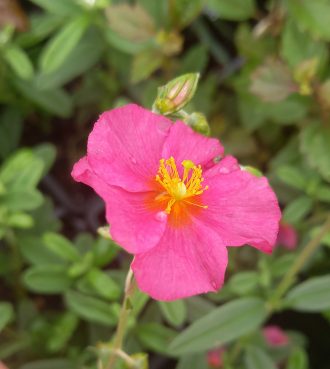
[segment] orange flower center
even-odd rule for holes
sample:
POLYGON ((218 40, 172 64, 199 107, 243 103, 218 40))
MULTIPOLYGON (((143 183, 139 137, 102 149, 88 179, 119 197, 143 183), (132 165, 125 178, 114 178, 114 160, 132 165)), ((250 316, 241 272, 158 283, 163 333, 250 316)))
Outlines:
POLYGON ((156 181, 162 186, 165 191, 161 193, 157 196, 156 200, 164 201, 164 200, 168 201, 165 211, 169 215, 173 206, 176 202, 182 202, 202 208, 207 208, 207 207, 192 201, 192 198, 201 194, 208 189, 208 185, 203 187, 202 183, 204 179, 202 176, 202 170, 200 165, 196 166, 191 160, 185 160, 181 163, 184 168, 182 179, 180 176, 177 169, 176 163, 174 158, 170 156, 169 160, 161 159, 158 173, 156 176, 156 181))

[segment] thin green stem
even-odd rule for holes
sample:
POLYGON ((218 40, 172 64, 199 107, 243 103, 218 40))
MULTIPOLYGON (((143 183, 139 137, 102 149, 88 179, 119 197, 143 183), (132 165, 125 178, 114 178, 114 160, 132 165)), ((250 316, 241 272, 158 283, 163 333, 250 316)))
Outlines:
POLYGON ((286 273, 276 289, 270 301, 271 303, 271 310, 275 309, 280 300, 285 294, 289 289, 295 281, 297 275, 316 250, 324 236, 330 231, 330 215, 328 215, 327 219, 315 237, 311 239, 302 251, 298 256, 287 273, 286 273))
POLYGON ((129 314, 131 310, 129 300, 133 295, 135 287, 133 281, 133 273, 130 267, 127 275, 125 285, 125 294, 124 298, 119 317, 119 319, 115 336, 111 350, 112 350, 107 367, 107 369, 114 369, 116 361, 118 356, 118 352, 122 352, 122 347, 124 338, 126 331, 129 314))

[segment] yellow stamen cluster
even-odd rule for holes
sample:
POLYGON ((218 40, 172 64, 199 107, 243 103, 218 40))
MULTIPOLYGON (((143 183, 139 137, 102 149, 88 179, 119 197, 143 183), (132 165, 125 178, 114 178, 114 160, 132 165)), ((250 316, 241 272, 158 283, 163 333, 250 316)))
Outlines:
POLYGON ((161 159, 158 173, 156 176, 156 181, 164 188, 166 192, 159 195, 158 199, 166 198, 170 197, 165 212, 169 214, 173 205, 178 201, 182 201, 188 204, 204 208, 208 207, 190 201, 187 199, 202 194, 204 190, 207 190, 208 186, 201 186, 204 179, 202 176, 202 170, 200 165, 196 166, 191 160, 185 160, 181 163, 184 168, 182 179, 181 179, 177 169, 176 163, 174 158, 170 156, 169 160, 161 159))

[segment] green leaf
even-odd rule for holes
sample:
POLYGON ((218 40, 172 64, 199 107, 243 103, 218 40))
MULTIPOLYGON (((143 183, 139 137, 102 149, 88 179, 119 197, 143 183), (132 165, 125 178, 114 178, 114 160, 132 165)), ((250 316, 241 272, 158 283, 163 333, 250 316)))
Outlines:
POLYGON ((208 61, 208 53, 207 48, 203 45, 196 45, 198 46, 191 47, 184 56, 181 60, 181 64, 180 68, 178 72, 178 75, 189 73, 202 73, 206 66, 208 61))
POLYGON ((284 368, 289 369, 308 369, 309 367, 308 361, 308 357, 305 351, 301 348, 296 347, 293 351, 289 356, 286 367, 284 368))
POLYGON ((277 367, 270 357, 265 351, 258 347, 250 346, 246 351, 245 356, 246 369, 276 369, 277 367))
POLYGON ((214 310, 207 315, 195 322, 174 339, 170 346, 170 350, 177 354, 183 354, 191 352, 200 352, 211 348, 215 345, 222 345, 229 342, 258 328, 263 322, 267 316, 265 304, 261 299, 255 298, 242 298, 230 302, 214 310))
POLYGON ((99 299, 71 290, 65 294, 65 300, 69 310, 70 310, 76 314, 80 317, 88 321, 102 324, 108 326, 115 326, 117 322, 118 318, 119 307, 118 304, 110 304, 103 301, 99 299))
POLYGON ((77 261, 80 259, 80 255, 74 245, 67 239, 63 236, 59 234, 49 232, 49 233, 44 234, 43 239, 45 246, 55 254, 64 260, 73 261, 77 261))
POLYGON ((22 95, 28 100, 33 102, 50 113, 63 118, 66 118, 70 116, 73 110, 73 105, 72 98, 67 92, 62 89, 41 90, 35 85, 36 81, 32 81, 28 83, 22 80, 13 81, 15 86, 22 95))
POLYGON ((74 314, 70 312, 66 312, 60 316, 60 317, 52 328, 47 343, 47 347, 49 351, 53 352, 57 352, 64 348, 76 329, 78 325, 79 321, 78 317, 74 314))
POLYGON ((316 190, 315 197, 320 200, 325 202, 330 203, 330 186, 322 185, 316 190))
POLYGON ((61 87, 78 76, 83 74, 99 61, 100 58, 104 49, 104 43, 97 31, 92 30, 87 32, 82 37, 78 44, 73 48, 60 67, 55 71, 45 74, 39 74, 36 78, 36 84, 41 90, 61 87))
POLYGON ((33 13, 29 15, 29 30, 26 31, 18 35, 15 40, 17 45, 18 45, 25 49, 30 47, 36 45, 41 42, 62 25, 63 21, 63 16, 54 15, 47 13, 33 13))
POLYGON ((208 0, 207 5, 219 18, 237 21, 240 21, 248 19, 254 15, 255 11, 255 1, 253 0, 208 0))
POLYGON ((321 66, 325 60, 326 61, 328 54, 326 46, 323 42, 313 39, 307 34, 297 27, 290 17, 284 28, 282 37, 281 54, 291 67, 294 67, 306 60, 316 57, 319 61, 321 66))
POLYGON ((174 326, 179 326, 183 324, 186 319, 187 313, 186 305, 184 300, 175 300, 177 301, 169 302, 165 302, 159 301, 158 303, 162 312, 163 316, 164 316, 168 323, 174 326))
POLYGON ((8 217, 7 224, 12 227, 16 228, 27 229, 32 227, 34 223, 34 219, 30 215, 23 213, 19 212, 15 212, 8 217))
POLYGON ((296 310, 310 312, 315 312, 324 311, 330 308, 330 275, 326 275, 324 276, 311 278, 295 287, 289 292, 285 300, 286 304, 296 310))
POLYGON ((62 16, 74 15, 78 13, 77 12, 81 11, 81 9, 74 0, 55 0, 57 1, 51 0, 29 0, 31 1, 37 5, 41 7, 51 13, 62 16))
POLYGON ((31 150, 26 149, 22 149, 18 151, 7 160, 1 169, 0 174, 0 180, 11 190, 20 191, 18 190, 32 189, 36 187, 42 176, 43 164, 42 160, 35 156, 31 150))
POLYGON ((61 263, 61 260, 45 247, 42 241, 39 237, 27 235, 20 235, 18 238, 18 246, 22 255, 26 261, 34 265, 42 265, 56 264, 61 263))
POLYGON ((277 177, 283 182, 290 186, 298 189, 303 190, 306 188, 307 183, 304 174, 304 172, 296 167, 287 165, 281 165, 276 171, 277 177))
POLYGON ((61 66, 72 51, 73 48, 78 44, 86 29, 88 25, 88 19, 84 16, 75 18, 71 21, 58 33, 52 38, 43 50, 40 59, 40 63, 41 71, 46 74, 52 72, 56 70, 61 66))
POLYGON ((289 269, 297 256, 294 254, 285 254, 280 257, 276 258, 273 262, 270 267, 271 273, 274 277, 279 277, 285 274, 289 269))
POLYGON ((175 369, 208 369, 211 367, 209 367, 207 362, 205 353, 200 353, 198 354, 191 354, 181 357, 175 369))
POLYGON ((134 56, 131 72, 131 79, 132 83, 137 83, 147 78, 160 67, 163 61, 163 57, 160 52, 156 49, 147 49, 134 56))
POLYGON ((88 252, 84 254, 84 255, 81 259, 73 263, 71 267, 70 267, 68 271, 68 275, 73 278, 79 277, 85 273, 90 269, 93 264, 93 256, 92 252, 88 252))
POLYGON ((301 196, 296 199, 289 204, 285 209, 283 213, 283 218, 287 223, 292 224, 296 223, 303 219, 311 210, 313 205, 313 200, 306 196, 301 196))
POLYGON ((307 159, 310 165, 318 171, 325 180, 330 181, 330 127, 324 124, 317 122, 311 122, 301 131, 300 138, 300 146, 301 150, 307 159))
POLYGON ((35 266, 28 269, 23 275, 23 281, 26 286, 32 291, 41 293, 46 294, 54 294, 61 293, 65 291, 69 288, 72 283, 72 281, 67 275, 65 267, 58 265, 44 265, 40 266, 35 266))
POLYGON ((307 30, 314 36, 325 40, 330 41, 330 30, 329 26, 330 22, 330 4, 328 0, 288 0, 288 7, 290 14, 290 16, 294 19, 298 26, 307 30))
POLYGON ((250 293, 255 290, 258 285, 259 281, 259 277, 257 272, 242 272, 235 274, 230 280, 228 284, 228 288, 233 292, 239 295, 245 295, 250 293))
POLYGON ((206 315, 212 311, 216 307, 214 303, 213 303, 207 299, 201 296, 194 296, 186 300, 187 307, 188 311, 188 318, 190 322, 192 322, 206 315))
POLYGON ((108 275, 104 272, 98 269, 94 268, 87 273, 86 277, 89 283, 98 294, 99 296, 110 300, 114 300, 118 299, 121 294, 121 290, 117 283, 108 275))
POLYGON ((39 191, 31 189, 26 189, 28 190, 14 191, 9 192, 2 197, 3 204, 10 210, 15 211, 24 211, 36 209, 38 207, 42 204, 43 200, 42 194, 39 191))
POLYGON ((19 367, 19 369, 76 369, 76 365, 68 359, 60 358, 52 358, 50 359, 46 359, 34 361, 33 362, 27 363, 19 367))
POLYGON ((136 43, 135 43, 124 38, 119 35, 109 28, 105 32, 105 36, 108 43, 115 49, 128 54, 132 54, 133 55, 141 52, 150 47, 150 42, 136 43))
POLYGON ((135 331, 138 338, 142 343, 145 347, 153 351, 161 353, 171 353, 167 349, 170 342, 176 334, 173 330, 156 323, 144 323, 137 326, 135 331))
POLYGON ((17 76, 23 79, 31 79, 34 73, 34 69, 32 64, 28 56, 23 49, 17 46, 12 45, 9 47, 4 49, 4 53, 3 56, 17 76))
MULTIPOLYGON (((180 28, 187 27, 200 13, 206 0, 181 0, 173 2, 170 8, 171 16, 174 20, 175 25, 173 25, 173 28, 180 27, 180 28)), ((196 70, 196 72, 200 72, 200 70, 196 70)))
POLYGON ((14 313, 13 308, 11 304, 6 302, 0 302, 0 332, 11 322, 14 316, 14 313))
POLYGON ((107 265, 113 260, 114 260, 117 255, 119 251, 119 247, 112 241, 99 237, 93 245, 94 265, 101 267, 107 265))
POLYGON ((145 306, 146 304, 149 300, 149 296, 141 291, 137 289, 131 299, 132 309, 132 313, 134 316, 138 316, 145 306))

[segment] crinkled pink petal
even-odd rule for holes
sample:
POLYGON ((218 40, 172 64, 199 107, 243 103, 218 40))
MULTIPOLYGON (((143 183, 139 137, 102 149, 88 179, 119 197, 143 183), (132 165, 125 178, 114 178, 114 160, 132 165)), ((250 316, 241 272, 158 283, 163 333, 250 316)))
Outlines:
POLYGON ((209 176, 207 171, 205 174, 205 184, 210 187, 202 195, 202 204, 209 206, 200 215, 202 221, 221 235, 225 246, 240 246, 247 244, 254 246, 264 252, 271 253, 277 237, 278 230, 278 226, 281 215, 277 199, 266 178, 264 177, 258 178, 245 171, 241 170, 228 171, 228 173, 222 173, 220 168, 218 175, 209 176))
POLYGON ((283 331, 283 329, 278 326, 274 325, 271 325, 264 327, 263 332, 264 337, 268 345, 274 347, 287 345, 289 342, 289 338, 287 334, 283 331))
POLYGON ((277 239, 276 244, 284 247, 289 250, 293 250, 296 248, 297 244, 297 233, 294 227, 291 225, 282 221, 280 223, 278 236, 277 239))
POLYGON ((221 239, 213 230, 194 221, 194 224, 188 227, 177 228, 168 226, 163 236, 158 245, 148 252, 136 255, 132 264, 133 271, 140 289, 155 299, 165 301, 169 301, 211 291, 216 291, 222 286, 227 263, 227 251, 223 244, 221 239))
POLYGON ((223 155, 224 150, 218 139, 209 138, 195 132, 185 124, 179 121, 178 120, 171 128, 168 136, 164 144, 162 152, 162 157, 166 159, 172 156, 174 157, 178 166, 178 170, 182 168, 180 164, 184 160, 190 160, 197 164, 199 164, 203 167, 209 167, 214 165, 214 159, 223 155))
POLYGON ((119 187, 108 185, 97 175, 93 171, 85 157, 75 164, 72 173, 73 178, 77 181, 88 185, 92 187, 98 195, 102 197, 106 204, 106 218, 110 225, 111 237, 126 250, 131 253, 137 253, 144 252, 151 249, 158 243, 164 232, 167 221, 167 217, 152 210, 148 206, 148 201, 150 197, 150 193, 136 192, 129 192, 119 187))
POLYGON ((145 191, 149 189, 150 182, 155 176, 157 172, 164 142, 172 125, 171 121, 164 117, 153 113, 143 108, 133 104, 131 104, 108 111, 102 114, 94 126, 88 140, 88 160, 94 172, 108 184, 119 186, 130 191, 145 191))

